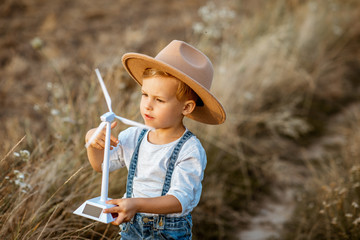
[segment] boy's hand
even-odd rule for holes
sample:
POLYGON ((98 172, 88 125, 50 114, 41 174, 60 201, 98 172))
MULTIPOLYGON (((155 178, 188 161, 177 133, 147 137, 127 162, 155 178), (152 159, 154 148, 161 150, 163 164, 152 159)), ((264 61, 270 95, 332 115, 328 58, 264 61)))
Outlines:
POLYGON ((136 198, 126 198, 122 199, 113 199, 105 202, 108 204, 118 205, 117 206, 107 209, 104 210, 104 213, 117 213, 118 215, 115 221, 112 222, 113 225, 118 225, 124 222, 129 222, 134 216, 137 212, 137 206, 136 202, 137 202, 136 198))
MULTIPOLYGON (((106 128, 104 128, 98 135, 90 145, 92 147, 97 149, 102 150, 105 148, 105 142, 106 128)), ((110 141, 110 149, 113 149, 113 147, 117 146, 118 142, 119 142, 118 139, 111 134, 110 141)), ((96 130, 98 128, 93 128, 88 131, 85 138, 85 142, 87 143, 96 130)), ((113 122, 111 125, 111 129, 115 128, 117 124, 117 122, 113 122)))

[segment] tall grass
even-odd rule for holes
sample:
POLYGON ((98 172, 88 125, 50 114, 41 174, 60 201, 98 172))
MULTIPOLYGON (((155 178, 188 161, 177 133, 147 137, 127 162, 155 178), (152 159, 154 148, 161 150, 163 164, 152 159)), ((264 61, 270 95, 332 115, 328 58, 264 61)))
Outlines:
MULTIPOLYGON (((256 213, 263 196, 272 194, 274 187, 279 187, 275 165, 281 161, 307 168, 309 177, 296 213, 294 222, 289 224, 290 232, 284 232, 284 238, 293 239, 353 239, 358 238, 358 166, 356 162, 359 149, 355 146, 359 136, 356 125, 358 123, 357 110, 341 114, 345 106, 358 101, 359 45, 360 28, 358 24, 360 4, 353 0, 344 2, 339 0, 309 1, 209 1, 199 11, 200 22, 193 23, 193 31, 186 40, 203 50, 214 61, 215 77, 212 90, 226 108, 228 118, 225 124, 218 126, 205 126, 187 120, 187 125, 202 141, 208 155, 208 163, 203 184, 203 192, 200 204, 194 211, 194 239, 236 239, 239 229, 246 227, 249 215, 256 213), (303 151, 329 135, 328 118, 338 113, 345 121, 331 125, 335 130, 331 134, 349 139, 343 146, 334 148, 334 154, 313 161, 301 155, 303 151)), ((99 124, 99 116, 106 111, 106 105, 93 71, 94 67, 99 67, 112 98, 114 112, 132 119, 141 120, 138 112, 139 90, 137 85, 125 72, 118 57, 101 59, 96 61, 83 63, 75 68, 38 39, 33 39, 33 49, 28 51, 34 60, 35 72, 29 70, 20 57, 6 65, 6 73, 1 81, 0 94, 7 113, 1 134, 6 140, 1 148, 0 177, 0 239, 118 239, 118 228, 88 220, 71 214, 86 199, 100 195, 100 175, 94 172, 87 161, 84 145, 84 137, 87 130, 99 124), (18 89, 15 83, 23 75, 35 79, 40 78, 42 84, 25 83, 18 89), (31 85, 33 94, 23 94, 31 85)), ((109 197, 122 197, 126 180, 126 170, 110 174, 109 197)), ((147 52, 156 51, 143 45, 147 52)), ((119 126, 115 132, 122 130, 126 126, 119 126)))
MULTIPOLYGON (((100 187, 101 179, 99 174, 95 174, 86 161, 86 152, 84 148, 84 135, 88 129, 97 125, 100 113, 106 111, 102 96, 94 75, 73 86, 60 80, 47 87, 51 97, 48 102, 43 105, 39 106, 39 111, 46 116, 47 135, 42 141, 30 142, 30 146, 35 145, 35 148, 25 155, 26 151, 19 147, 1 162, 1 177, 2 181, 1 188, 1 210, 2 214, 0 220, 2 227, 0 232, 2 239, 46 239, 50 238, 59 239, 101 239, 110 239, 117 236, 116 227, 107 226, 74 216, 72 212, 84 201, 88 198, 100 195, 100 187)), ((126 181, 123 171, 121 175, 111 176, 117 184, 110 186, 110 193, 116 192, 117 196, 121 196, 119 192, 126 181)), ((124 91, 132 87, 125 86, 120 90, 123 103, 130 100, 133 91, 124 91)), ((28 141, 36 138, 30 131, 25 137, 28 141)), ((130 113, 134 110, 128 111, 124 107, 122 113, 130 113)), ((112 86, 112 93, 120 87, 112 86)), ((117 74, 117 70, 112 70, 112 75, 117 74)), ((111 87, 117 76, 115 76, 110 84, 111 87)), ((111 78, 109 76, 105 76, 106 81, 111 78)), ((135 86, 131 81, 129 86, 135 86)), ((26 145, 20 143, 20 146, 26 147, 26 145)), ((120 100, 114 96, 113 100, 120 100)))

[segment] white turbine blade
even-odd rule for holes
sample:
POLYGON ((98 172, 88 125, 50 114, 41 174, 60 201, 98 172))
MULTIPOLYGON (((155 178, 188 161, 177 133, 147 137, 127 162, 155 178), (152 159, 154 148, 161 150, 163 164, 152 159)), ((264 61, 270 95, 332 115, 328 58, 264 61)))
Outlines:
POLYGON ((135 126, 148 129, 150 130, 154 129, 153 128, 137 122, 121 117, 117 116, 114 116, 118 119, 125 124, 133 126, 135 126))
POLYGON ((85 146, 87 149, 94 140, 100 133, 106 125, 106 122, 102 122, 98 127, 94 133, 90 138, 88 142, 87 142, 85 146))
POLYGON ((98 69, 95 69, 96 74, 100 83, 103 93, 104 94, 107 105, 110 112, 112 112, 111 103, 111 99, 109 94, 104 83, 104 82, 98 69))

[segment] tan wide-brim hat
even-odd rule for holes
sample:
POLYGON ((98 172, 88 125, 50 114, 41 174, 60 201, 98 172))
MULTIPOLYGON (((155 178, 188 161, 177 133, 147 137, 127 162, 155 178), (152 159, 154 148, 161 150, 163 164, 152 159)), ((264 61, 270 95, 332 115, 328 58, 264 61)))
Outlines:
POLYGON ((208 124, 220 124, 224 122, 226 118, 226 114, 222 105, 210 91, 213 78, 213 67, 211 62, 206 55, 205 55, 197 49, 182 41, 174 40, 162 50, 158 54, 155 58, 143 54, 135 53, 127 53, 123 55, 122 60, 124 67, 132 77, 134 79, 142 86, 143 74, 147 68, 151 68, 166 72, 182 81, 195 91, 204 104, 201 106, 196 106, 193 112, 189 115, 187 117, 200 122, 208 124))

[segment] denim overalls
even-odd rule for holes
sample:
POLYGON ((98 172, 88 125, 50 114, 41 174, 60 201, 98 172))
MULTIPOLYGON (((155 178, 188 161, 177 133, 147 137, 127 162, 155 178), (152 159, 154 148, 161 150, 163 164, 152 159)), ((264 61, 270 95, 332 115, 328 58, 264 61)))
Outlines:
MULTIPOLYGON (((166 217, 166 215, 148 215, 140 213, 137 213, 130 222, 121 224, 120 226, 121 230, 121 239, 127 240, 140 239, 191 239, 192 220, 191 213, 183 217, 166 217)), ((184 143, 193 135, 190 131, 186 131, 175 147, 170 158, 170 162, 166 174, 161 196, 164 196, 170 188, 171 178, 178 155, 184 143)), ((129 166, 126 191, 126 198, 131 198, 133 189, 133 181, 137 165, 139 148, 142 140, 148 130, 144 129, 140 135, 129 166)))

